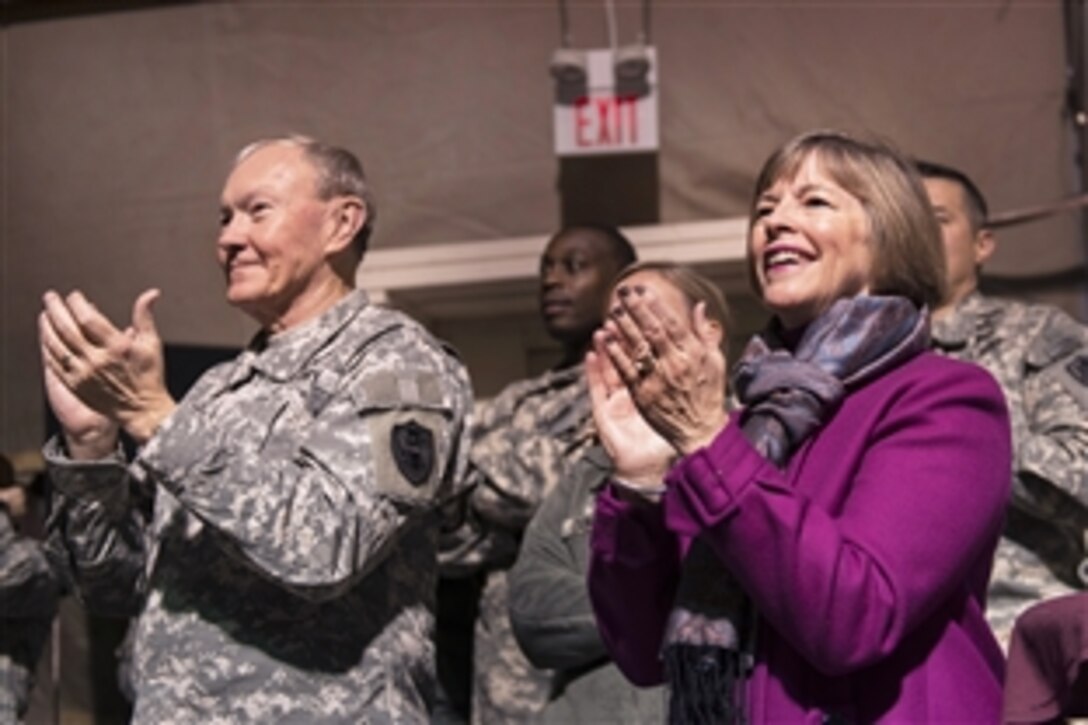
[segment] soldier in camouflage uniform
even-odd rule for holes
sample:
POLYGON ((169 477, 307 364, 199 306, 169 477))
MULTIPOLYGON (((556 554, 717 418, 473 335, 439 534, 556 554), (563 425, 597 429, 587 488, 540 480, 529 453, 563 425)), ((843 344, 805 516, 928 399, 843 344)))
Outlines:
POLYGON ((472 721, 478 723, 524 722, 542 709, 551 695, 551 673, 535 669, 522 654, 513 635, 507 611, 507 570, 513 565, 524 530, 541 500, 565 474, 568 466, 592 444, 591 411, 581 363, 595 329, 599 326, 611 278, 636 257, 631 244, 617 230, 606 227, 571 227, 552 237, 540 261, 540 308, 547 332, 564 346, 564 356, 559 366, 537 378, 513 383, 478 411, 466 480, 470 493, 465 502, 464 523, 444 544, 441 559, 445 576, 461 576, 486 571, 474 638, 472 721))
POLYGON ((0 456, 0 723, 16 723, 26 714, 35 667, 47 641, 58 598, 63 592, 61 575, 50 566, 40 542, 23 535, 17 528, 27 515, 28 495, 24 488, 14 484, 14 470, 6 458, 0 456))
POLYGON ((987 617, 1003 646, 1007 647, 1015 617, 1031 604, 1084 586, 1075 572, 1085 556, 1085 536, 1088 531, 1088 329, 1053 307, 989 298, 977 292, 979 267, 993 253, 995 241, 985 224, 987 211, 984 198, 969 178, 956 169, 923 162, 918 165, 942 229, 948 270, 948 302, 933 313, 932 339, 937 350, 959 359, 977 362, 992 373, 1003 389, 1011 415, 1014 450, 1013 487, 1004 534, 996 553, 987 606, 987 617))
POLYGON ((51 529, 63 535, 79 591, 93 607, 117 613, 139 613, 131 652, 135 723, 425 723, 433 696, 432 612, 436 570, 436 509, 462 477, 464 418, 472 397, 465 371, 455 357, 411 319, 375 306, 353 284, 374 214, 360 166, 352 154, 302 137, 260 141, 241 153, 223 191, 219 259, 226 275, 228 300, 257 320, 263 328, 239 358, 209 370, 176 407, 163 385, 161 345, 150 310, 155 292, 138 297, 130 329, 119 331, 80 294, 47 293, 40 326, 48 398, 64 432, 44 450, 57 493, 51 529), (130 464, 116 450, 119 428, 141 447, 130 464))

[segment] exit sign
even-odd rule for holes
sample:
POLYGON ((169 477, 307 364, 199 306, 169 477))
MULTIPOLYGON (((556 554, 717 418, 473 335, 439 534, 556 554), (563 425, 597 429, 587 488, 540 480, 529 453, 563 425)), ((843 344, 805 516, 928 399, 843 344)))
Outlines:
POLYGON ((555 152, 561 156, 572 156, 657 151, 659 143, 658 122, 657 62, 655 49, 647 47, 650 64, 647 80, 649 92, 641 96, 616 94, 613 55, 612 49, 587 50, 587 93, 570 104, 554 104, 555 152))

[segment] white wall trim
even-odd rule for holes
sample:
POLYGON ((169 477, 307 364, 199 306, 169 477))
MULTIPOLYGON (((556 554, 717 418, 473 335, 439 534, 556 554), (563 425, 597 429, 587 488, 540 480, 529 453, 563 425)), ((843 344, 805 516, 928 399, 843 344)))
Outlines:
MULTIPOLYGON (((359 275, 360 284, 377 297, 395 298, 411 291, 501 282, 536 281, 540 255, 550 235, 533 235, 484 241, 470 241, 374 250, 368 253, 359 275)), ((727 219, 623 228, 644 260, 667 259, 695 266, 733 266, 743 263, 747 222, 744 218, 727 219)))

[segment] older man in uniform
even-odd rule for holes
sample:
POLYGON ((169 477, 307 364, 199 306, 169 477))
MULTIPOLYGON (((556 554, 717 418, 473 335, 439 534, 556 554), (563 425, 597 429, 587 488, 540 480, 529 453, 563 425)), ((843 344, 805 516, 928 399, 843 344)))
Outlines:
POLYGON ((465 524, 450 538, 441 555, 444 573, 450 577, 484 571, 486 578, 475 629, 472 722, 486 724, 525 721, 549 702, 552 686, 550 673, 534 669, 519 649, 507 614, 507 571, 515 561, 522 534, 541 500, 592 442, 591 412, 582 363, 593 333, 600 326, 611 280, 636 257, 632 244, 615 228, 603 226, 573 226, 560 231, 551 239, 541 257, 539 299, 541 316, 548 334, 562 345, 563 355, 557 367, 538 377, 513 383, 482 408, 474 428, 467 481, 470 488, 465 524))
POLYGON ((138 615, 132 653, 135 722, 310 723, 426 722, 434 683, 432 645, 436 505, 451 495, 462 474, 464 419, 472 397, 465 370, 453 355, 410 318, 371 304, 354 282, 375 214, 359 162, 351 153, 304 137, 259 141, 240 153, 222 191, 218 259, 226 278, 227 300, 257 320, 262 329, 237 359, 209 370, 177 405, 164 386, 162 346, 150 310, 158 291, 143 292, 135 302, 131 327, 117 329, 80 293, 46 293, 39 326, 48 399, 63 431, 44 449, 57 493, 51 530, 62 534, 80 591, 93 607, 138 615), (140 446, 134 461, 126 463, 117 447, 121 429, 140 446))
POLYGON ((991 298, 978 293, 980 266, 994 253, 995 239, 986 225, 987 203, 973 182, 959 170, 933 163, 919 163, 919 169, 942 230, 947 266, 949 297, 933 315, 932 339, 936 349, 957 358, 978 363, 991 372, 1002 387, 1010 411, 1014 446, 1013 488, 1004 535, 997 550, 987 604, 989 622, 1006 648, 1015 617, 1031 604, 1086 585, 1077 578, 1077 567, 1084 558, 1088 525, 1088 329, 1053 307, 991 298))

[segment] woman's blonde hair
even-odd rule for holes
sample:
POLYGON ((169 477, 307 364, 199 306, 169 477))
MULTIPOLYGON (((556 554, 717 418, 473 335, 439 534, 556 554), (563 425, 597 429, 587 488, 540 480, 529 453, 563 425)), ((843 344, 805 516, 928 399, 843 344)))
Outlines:
MULTIPOLYGON (((778 181, 793 178, 808 159, 813 158, 824 173, 861 203, 867 215, 873 251, 870 290, 872 294, 905 296, 919 306, 937 307, 944 298, 946 272, 940 230, 924 187, 913 163, 888 146, 881 143, 860 141, 838 132, 822 130, 805 133, 789 141, 770 156, 758 177, 749 212, 749 236, 754 228, 759 198, 778 181)), ((749 277, 756 295, 762 294, 755 272, 756 259, 748 258, 749 277)))
POLYGON ((639 272, 651 272, 658 275, 681 292, 692 311, 697 303, 704 302, 706 318, 717 323, 722 327, 722 352, 727 353, 728 332, 731 326, 731 314, 724 296, 718 287, 710 280, 689 266, 669 261, 641 261, 629 265, 620 271, 613 281, 606 299, 610 300, 614 291, 627 279, 639 272))

